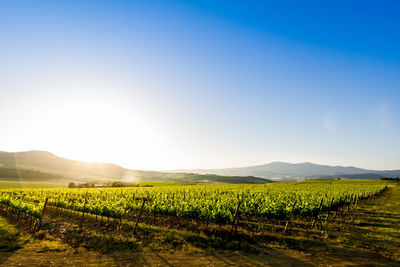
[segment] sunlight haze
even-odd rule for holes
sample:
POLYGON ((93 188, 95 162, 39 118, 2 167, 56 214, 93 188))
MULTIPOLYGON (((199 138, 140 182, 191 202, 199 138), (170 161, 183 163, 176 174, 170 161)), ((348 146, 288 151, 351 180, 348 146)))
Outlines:
POLYGON ((0 151, 46 150, 63 157, 92 162, 111 162, 132 169, 160 170, 239 167, 278 161, 354 166, 372 169, 400 169, 400 164, 400 38, 398 12, 383 5, 366 8, 354 15, 352 6, 344 2, 296 12, 302 4, 244 7, 238 2, 230 3, 229 9, 210 0, 199 3, 154 1, 65 1, 59 5, 52 1, 1 1, 0 8, 4 13, 0 18, 0 31, 2 38, 0 45, 0 151))

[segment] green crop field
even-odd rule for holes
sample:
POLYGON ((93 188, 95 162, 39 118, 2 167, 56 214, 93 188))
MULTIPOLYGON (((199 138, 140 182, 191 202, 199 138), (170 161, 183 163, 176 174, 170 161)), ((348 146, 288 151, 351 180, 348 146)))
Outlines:
POLYGON ((298 215, 304 217, 312 216, 316 210, 325 211, 332 210, 355 201, 365 199, 383 190, 387 185, 383 182, 353 181, 349 182, 335 181, 308 181, 293 183, 278 183, 262 185, 172 185, 149 187, 114 188, 66 189, 6 189, 0 190, 0 203, 7 205, 40 219, 46 198, 49 206, 115 219, 124 219, 127 214, 142 210, 147 213, 189 218, 195 219, 209 223, 225 224, 232 223, 234 219, 235 210, 238 206, 238 214, 254 217, 285 220, 292 215, 298 215))
MULTIPOLYGON (((267 247, 293 249, 300 251, 319 251, 327 245, 336 246, 345 242, 356 245, 365 242, 364 232, 356 232, 355 224, 366 228, 377 223, 372 210, 377 209, 377 201, 388 202, 385 213, 396 202, 396 198, 400 193, 398 187, 391 181, 341 180, 327 180, 323 179, 281 183, 228 185, 224 184, 217 185, 166 183, 141 183, 134 187, 64 188, 45 188, 43 183, 38 183, 39 188, 17 188, 0 188, 0 216, 7 219, 0 222, 0 230, 7 234, 0 238, 6 248, 22 247, 27 251, 61 253, 68 251, 74 255, 87 256, 86 250, 108 253, 126 253, 124 257, 133 252, 146 251, 174 250, 196 251, 207 249, 216 249, 245 251, 255 255, 267 247), (358 214, 364 211, 361 222, 358 214), (351 238, 354 233, 358 238, 351 238), (11 230, 15 226, 18 230, 11 230), (347 232, 342 234, 344 228, 347 232)), ((387 224, 385 240, 391 240, 397 237, 396 229, 387 224)), ((393 224, 396 223, 397 213, 393 216, 393 224)), ((285 256, 280 260, 288 260, 285 256)))

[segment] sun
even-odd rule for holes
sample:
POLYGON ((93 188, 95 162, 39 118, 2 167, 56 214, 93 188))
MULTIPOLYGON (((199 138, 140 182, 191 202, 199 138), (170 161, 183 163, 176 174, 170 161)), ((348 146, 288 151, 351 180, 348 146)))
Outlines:
MULTIPOLYGON (((130 168, 155 170, 168 169, 172 166, 179 166, 175 143, 174 144, 166 126, 162 124, 161 119, 146 111, 140 106, 134 104, 130 105, 113 97, 97 98, 93 95, 79 98, 66 98, 56 103, 49 101, 44 101, 29 116, 24 119, 24 128, 30 131, 20 131, 20 140, 25 140, 27 150, 34 149, 47 150, 63 157, 92 162, 112 162, 130 168)), ((24 150, 22 147, 15 150, 24 150)))

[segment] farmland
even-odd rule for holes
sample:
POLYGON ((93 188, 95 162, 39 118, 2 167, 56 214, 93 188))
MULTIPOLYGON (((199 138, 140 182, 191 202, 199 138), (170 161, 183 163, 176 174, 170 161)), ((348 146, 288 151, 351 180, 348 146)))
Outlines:
POLYGON ((136 188, 79 189, 42 189, 4 190, 0 191, 0 203, 10 206, 19 211, 24 212, 40 220, 46 200, 48 206, 110 218, 115 219, 123 219, 126 214, 141 210, 156 215, 165 215, 195 219, 209 223, 225 224, 234 222, 235 207, 238 213, 243 215, 271 219, 287 219, 291 214, 306 217, 315 214, 316 210, 324 211, 335 210, 343 206, 352 204, 357 200, 364 200, 382 191, 386 185, 378 184, 310 184, 293 183, 295 184, 247 185, 213 185, 185 186, 169 186, 153 188, 140 187, 136 188))
POLYGON ((358 211, 365 204, 376 201, 398 191, 397 186, 387 181, 308 180, 301 182, 279 183, 260 185, 188 185, 173 183, 166 184, 158 183, 140 187, 60 189, 50 188, 4 189, 0 190, 0 215, 33 239, 46 233, 57 240, 55 247, 65 247, 80 248, 98 253, 122 253, 129 251, 197 251, 231 250, 257 254, 261 249, 272 245, 289 249, 314 250, 331 242, 337 242, 338 224, 343 230, 343 222, 358 211))

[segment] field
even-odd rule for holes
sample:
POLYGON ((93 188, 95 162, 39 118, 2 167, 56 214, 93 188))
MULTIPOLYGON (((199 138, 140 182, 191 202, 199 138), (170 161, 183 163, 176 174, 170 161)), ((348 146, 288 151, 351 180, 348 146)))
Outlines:
POLYGON ((65 211, 75 211, 89 214, 109 218, 122 220, 139 211, 153 214, 196 219, 202 222, 222 224, 233 223, 237 217, 235 213, 247 216, 270 219, 287 219, 294 214, 305 217, 314 215, 317 210, 320 212, 334 210, 370 197, 382 191, 386 185, 369 183, 333 183, 329 184, 307 183, 278 183, 267 185, 211 185, 185 186, 168 186, 152 188, 145 187, 127 188, 59 189, 13 189, 0 191, 0 203, 7 205, 34 217, 40 219, 45 203, 50 207, 61 208, 65 211))
MULTIPOLYGON (((49 188, 65 188, 69 187, 67 183, 53 182, 33 182, 25 181, 5 180, 1 181, 0 179, 0 189, 14 189, 12 188, 18 189, 49 188)), ((131 183, 131 186, 153 187, 166 186, 181 186, 182 184, 183 183, 171 182, 140 182, 138 183, 131 183)), ((197 185, 194 183, 185 183, 185 185, 197 185)))
POLYGON ((0 189, 6 189, 17 188, 21 189, 32 188, 67 188, 68 184, 64 183, 60 183, 40 182, 29 182, 23 181, 25 182, 17 181, 0 181, 0 189))
MULTIPOLYGON (((260 185, 183 185, 174 183, 166 184, 158 183, 129 188, 53 189, 54 188, 6 189, 0 190, 0 215, 6 218, 32 239, 39 243, 40 250, 57 251, 81 250, 99 253, 106 255, 128 251, 142 252, 151 251, 180 251, 194 253, 218 250, 239 251, 257 255, 267 247, 281 248, 304 251, 320 249, 321 244, 326 245, 344 238, 336 227, 354 213, 367 204, 398 192, 397 186, 388 182, 378 181, 314 180, 308 180, 303 182, 279 183, 260 185), (44 240, 51 243, 45 245, 40 244, 44 240)), ((16 241, 11 238, 9 251, 17 248, 16 241)), ((395 227, 392 233, 397 237, 398 231, 395 227)))

